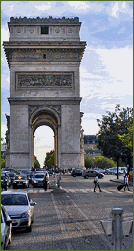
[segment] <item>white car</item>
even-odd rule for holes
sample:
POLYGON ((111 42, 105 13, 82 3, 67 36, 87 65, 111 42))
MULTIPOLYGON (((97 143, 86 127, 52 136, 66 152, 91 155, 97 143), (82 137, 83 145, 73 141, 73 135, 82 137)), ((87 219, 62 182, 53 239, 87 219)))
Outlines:
POLYGON ((1 250, 5 250, 10 243, 11 243, 12 227, 12 223, 11 219, 5 209, 3 205, 1 205, 1 250))
POLYGON ((32 225, 34 217, 34 205, 36 205, 36 203, 32 201, 27 193, 28 192, 24 192, 4 191, 1 194, 1 202, 4 206, 12 221, 12 227, 13 229, 26 228, 28 232, 32 231, 32 225))

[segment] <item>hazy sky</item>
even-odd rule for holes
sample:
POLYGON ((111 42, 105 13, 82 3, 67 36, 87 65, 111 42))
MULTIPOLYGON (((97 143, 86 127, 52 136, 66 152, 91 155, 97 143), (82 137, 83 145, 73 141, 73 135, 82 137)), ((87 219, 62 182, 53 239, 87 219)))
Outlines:
MULTIPOLYGON (((2 12, 1 17, 2 41, 9 41, 9 35, 7 22, 9 22, 11 17, 23 17, 34 18, 38 16, 43 17, 53 16, 54 18, 63 17, 79 17, 79 21, 82 22, 80 33, 80 39, 87 42, 85 53, 84 53, 80 67, 80 95, 82 98, 80 109, 84 114, 82 121, 82 125, 85 135, 92 135, 98 133, 97 118, 101 119, 106 113, 106 111, 113 111, 116 104, 120 104, 123 107, 132 107, 133 101, 133 39, 133 1, 50 1, 1 1, 1 6, 2 12)), ((3 49, 2 47, 1 84, 1 120, 2 124, 1 129, 2 137, 5 137, 6 123, 5 113, 10 114, 9 104, 7 98, 10 96, 9 89, 10 82, 9 77, 9 70, 3 49)), ((45 158, 45 152, 53 149, 53 133, 51 129, 44 126, 37 129, 35 133, 35 154, 42 165, 43 161, 45 158)))

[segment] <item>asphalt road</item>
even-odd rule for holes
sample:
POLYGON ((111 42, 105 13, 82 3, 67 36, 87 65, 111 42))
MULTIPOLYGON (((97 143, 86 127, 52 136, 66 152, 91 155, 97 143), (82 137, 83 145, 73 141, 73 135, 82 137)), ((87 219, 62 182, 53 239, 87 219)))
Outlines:
MULTIPOLYGON (((120 192, 116 190, 118 183, 108 181, 116 176, 106 176, 102 179, 99 179, 102 192, 97 191, 95 194, 93 191, 94 186, 93 182, 93 178, 85 179, 81 177, 74 177, 67 175, 62 175, 61 186, 63 188, 55 192, 55 190, 48 189, 46 194, 42 188, 33 188, 31 185, 27 190, 31 197, 37 204, 34 209, 34 213, 35 215, 32 232, 28 234, 25 230, 13 233, 12 242, 8 249, 11 250, 98 250, 108 250, 113 249, 112 242, 112 238, 108 236, 106 237, 99 220, 109 219, 113 208, 118 207, 123 208, 123 219, 128 220, 133 219, 133 187, 130 187, 131 192, 121 190, 120 192)), ((132 234, 128 237, 123 237, 123 250, 133 250, 133 245, 132 234)), ((52 176, 50 180, 53 180, 52 176)))

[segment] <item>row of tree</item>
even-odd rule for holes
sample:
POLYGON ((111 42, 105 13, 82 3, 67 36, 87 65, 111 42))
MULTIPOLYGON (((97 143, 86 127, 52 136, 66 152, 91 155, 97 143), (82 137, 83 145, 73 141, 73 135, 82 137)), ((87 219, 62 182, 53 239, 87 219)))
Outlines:
POLYGON ((107 158, 103 156, 94 156, 96 157, 88 156, 89 155, 85 156, 85 167, 88 168, 97 168, 106 169, 111 168, 117 165, 116 164, 112 159, 107 158))

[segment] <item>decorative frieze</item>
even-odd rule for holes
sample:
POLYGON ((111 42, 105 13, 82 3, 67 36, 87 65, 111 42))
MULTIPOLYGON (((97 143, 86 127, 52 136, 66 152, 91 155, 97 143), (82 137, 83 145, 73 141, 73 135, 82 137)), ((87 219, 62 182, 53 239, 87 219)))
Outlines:
POLYGON ((66 61, 73 62, 80 62, 80 55, 79 51, 75 50, 58 50, 50 49, 52 50, 30 49, 18 49, 20 50, 15 50, 12 54, 12 62, 24 62, 22 61, 29 62, 35 60, 38 62, 46 61, 48 62, 61 61, 68 62, 66 61), (44 54, 46 55, 44 58, 44 54))
POLYGON ((23 88, 43 88, 47 87, 54 88, 73 88, 73 74, 72 72, 68 73, 50 72, 52 73, 44 72, 46 73, 40 72, 33 72, 35 73, 29 72, 16 72, 16 89, 23 88))

